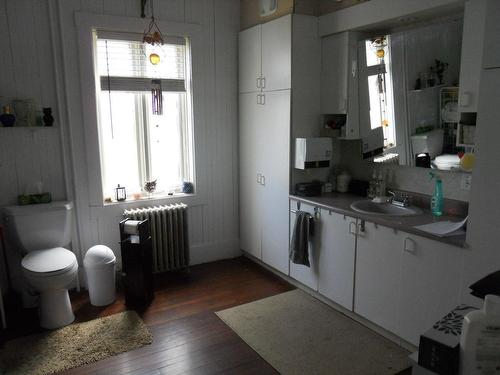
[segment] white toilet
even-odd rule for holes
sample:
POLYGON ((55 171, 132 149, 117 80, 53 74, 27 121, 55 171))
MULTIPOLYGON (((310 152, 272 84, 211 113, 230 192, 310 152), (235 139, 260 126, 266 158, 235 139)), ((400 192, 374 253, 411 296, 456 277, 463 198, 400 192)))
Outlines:
POLYGON ((21 206, 4 207, 5 219, 10 240, 21 251, 24 256, 21 263, 23 273, 29 286, 39 294, 40 325, 44 328, 53 329, 67 325, 75 321, 67 289, 78 273, 78 262, 73 252, 64 248, 70 243, 72 230, 72 214, 73 204, 69 202, 51 202, 53 203, 21 206))

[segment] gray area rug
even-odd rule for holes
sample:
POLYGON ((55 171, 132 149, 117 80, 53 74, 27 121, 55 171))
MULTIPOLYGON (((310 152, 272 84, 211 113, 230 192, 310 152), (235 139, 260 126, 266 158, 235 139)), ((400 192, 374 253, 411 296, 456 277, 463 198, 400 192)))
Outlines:
POLYGON ((23 337, 6 342, 0 351, 0 374, 19 375, 39 375, 52 374, 64 370, 91 363, 128 351, 139 348, 152 342, 152 336, 145 324, 133 310, 86 322, 69 325, 60 329, 23 337))
POLYGON ((377 375, 394 374, 408 367, 409 363, 408 358, 409 352, 309 295, 299 290, 288 292, 243 305, 217 312, 216 314, 271 365, 282 374, 377 375))

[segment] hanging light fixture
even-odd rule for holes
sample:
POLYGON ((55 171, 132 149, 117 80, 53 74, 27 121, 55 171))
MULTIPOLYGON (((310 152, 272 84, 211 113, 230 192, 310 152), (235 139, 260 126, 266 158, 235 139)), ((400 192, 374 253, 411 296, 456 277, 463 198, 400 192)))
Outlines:
MULTIPOLYGON (((150 0, 151 8, 151 19, 143 34, 143 44, 155 47, 161 47, 164 43, 164 38, 159 27, 155 21, 153 0, 150 0)), ((161 83, 161 79, 153 79, 151 82, 152 104, 152 111, 153 115, 163 115, 163 104, 161 83)), ((147 57, 149 61, 154 67, 161 63, 161 53, 159 48, 153 48, 147 57)), ((145 10, 146 0, 141 0, 142 11, 141 16, 145 19, 145 10)))

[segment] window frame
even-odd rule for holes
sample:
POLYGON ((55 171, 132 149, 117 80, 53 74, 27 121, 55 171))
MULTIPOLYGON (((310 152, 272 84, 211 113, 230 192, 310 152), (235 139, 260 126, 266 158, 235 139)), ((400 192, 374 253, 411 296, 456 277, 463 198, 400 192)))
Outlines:
MULTIPOLYGON (((207 101, 204 95, 210 84, 210 75, 205 61, 211 57, 210 48, 204 42, 202 25, 193 23, 187 23, 156 21, 164 34, 181 36, 189 39, 191 44, 191 66, 192 78, 191 82, 192 104, 191 116, 193 137, 193 174, 196 187, 195 194, 187 196, 183 194, 122 202, 114 202, 110 204, 104 204, 103 199, 102 170, 99 146, 98 127, 98 103, 96 95, 99 87, 96 79, 95 64, 95 55, 93 49, 93 36, 95 31, 104 30, 121 33, 142 33, 145 26, 145 20, 141 18, 100 15, 83 12, 75 12, 75 21, 77 26, 78 62, 75 67, 64 67, 68 69, 79 69, 81 100, 83 110, 81 114, 84 128, 84 137, 83 144, 87 171, 88 181, 81 181, 83 187, 75 186, 75 190, 82 194, 88 195, 89 207, 103 208, 109 205, 127 205, 128 207, 182 202, 193 205, 202 205, 207 203, 207 187, 209 161, 197 156, 203 155, 205 134, 207 133, 206 116, 207 101)), ((81 147, 77 139, 75 147, 81 147)), ((70 88, 73 83, 64 83, 70 88)), ((73 161, 78 164, 78 160, 73 161)))
MULTIPOLYGON (((142 34, 120 33, 104 31, 94 31, 93 45, 96 63, 95 70, 97 75, 96 79, 98 83, 97 104, 99 109, 99 102, 102 98, 102 94, 108 92, 128 92, 135 94, 134 101, 136 118, 135 125, 138 172, 138 186, 142 187, 144 181, 151 180, 156 176, 152 176, 153 164, 151 147, 151 124, 147 109, 150 105, 149 92, 145 90, 138 90, 137 79, 149 87, 152 77, 120 76, 106 76, 101 68, 100 76, 97 62, 98 40, 126 42, 140 42, 142 34), (112 81, 117 82, 114 88, 112 81)), ((181 157, 181 171, 182 179, 193 182, 196 187, 193 165, 194 161, 193 153, 192 120, 192 101, 191 82, 192 78, 190 62, 191 46, 188 38, 176 37, 166 37, 166 44, 179 45, 184 47, 184 60, 185 66, 183 79, 176 79, 162 78, 162 86, 166 88, 163 93, 185 93, 180 98, 179 125, 181 157)), ((106 180, 106 175, 102 157, 105 146, 100 121, 98 118, 99 136, 99 144, 101 155, 101 175, 103 187, 110 187, 106 180)), ((181 193, 182 183, 148 195, 148 197, 158 196, 156 197, 168 196, 173 191, 175 195, 181 193)), ((141 60, 139 70, 143 72, 144 68, 141 60)), ((110 195, 110 191, 106 191, 103 195, 110 195)))

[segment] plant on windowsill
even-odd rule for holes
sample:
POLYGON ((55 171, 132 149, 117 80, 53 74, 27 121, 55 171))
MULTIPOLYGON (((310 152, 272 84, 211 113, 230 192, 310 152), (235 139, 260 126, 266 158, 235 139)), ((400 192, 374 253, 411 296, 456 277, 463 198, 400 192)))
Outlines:
POLYGON ((146 181, 144 185, 144 189, 148 194, 150 196, 156 191, 157 185, 157 179, 150 181, 146 181))

